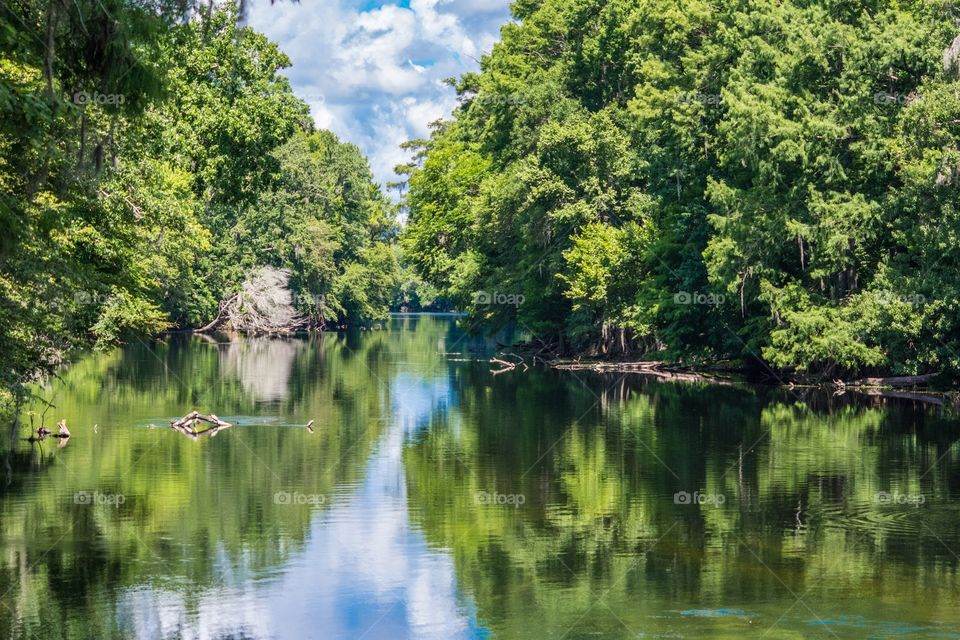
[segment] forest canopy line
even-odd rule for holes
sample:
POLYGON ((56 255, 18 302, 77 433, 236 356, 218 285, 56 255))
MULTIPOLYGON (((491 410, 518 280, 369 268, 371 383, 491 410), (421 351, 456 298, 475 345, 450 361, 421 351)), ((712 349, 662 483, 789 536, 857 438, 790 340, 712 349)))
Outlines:
POLYGON ((471 310, 472 322, 517 322, 560 353, 656 357, 688 363, 734 359, 779 369, 839 377, 872 372, 907 374, 960 370, 960 218, 960 100, 954 39, 960 31, 960 11, 950 2, 765 2, 730 0, 518 0, 500 41, 482 61, 481 72, 452 80, 461 100, 452 120, 438 123, 409 166, 409 224, 402 239, 408 260, 443 293, 471 310))
POLYGON ((276 307, 287 326, 325 328, 376 323, 392 308, 417 308, 434 302, 469 310, 468 326, 480 328, 516 323, 557 354, 658 359, 691 363, 731 361, 834 377, 881 373, 960 372, 957 186, 960 182, 960 11, 947 2, 758 3, 645 0, 518 0, 497 44, 476 72, 450 81, 460 100, 451 120, 436 122, 431 138, 405 144, 415 158, 397 171, 405 175, 407 224, 401 235, 394 203, 382 194, 359 148, 317 128, 283 74, 291 60, 265 37, 239 24, 237 7, 211 9, 188 0, 16 0, 0 5, 0 384, 11 389, 55 368, 73 348, 93 341, 105 346, 178 328, 264 326, 251 290, 276 307))
POLYGON ((91 339, 106 344, 176 328, 198 327, 217 317, 219 304, 265 268, 288 277, 289 295, 302 322, 319 328, 372 322, 384 318, 401 279, 395 249, 394 205, 383 196, 358 148, 314 127, 307 105, 295 96, 281 72, 291 60, 263 36, 238 24, 238 10, 229 6, 215 10, 162 0, 14 0, 0 4, 0 267, 0 355, 4 388, 17 388, 37 373, 50 372, 72 348, 91 339))

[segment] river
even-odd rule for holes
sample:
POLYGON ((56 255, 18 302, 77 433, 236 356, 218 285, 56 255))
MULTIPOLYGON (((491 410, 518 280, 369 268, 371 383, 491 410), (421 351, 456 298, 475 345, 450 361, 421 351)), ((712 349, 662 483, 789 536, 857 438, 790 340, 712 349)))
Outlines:
POLYGON ((0 445, 0 635, 5 638, 828 638, 960 638, 960 419, 949 408, 907 400, 767 387, 662 382, 641 376, 532 368, 493 375, 488 361, 496 340, 464 334, 450 315, 396 315, 380 330, 288 339, 175 337, 84 357, 41 392, 53 405, 43 418, 47 427, 64 417, 73 435, 67 442, 23 440, 45 409, 38 401, 22 413, 20 428, 0 445), (236 426, 196 440, 168 428, 169 421, 192 410, 216 414, 236 426))

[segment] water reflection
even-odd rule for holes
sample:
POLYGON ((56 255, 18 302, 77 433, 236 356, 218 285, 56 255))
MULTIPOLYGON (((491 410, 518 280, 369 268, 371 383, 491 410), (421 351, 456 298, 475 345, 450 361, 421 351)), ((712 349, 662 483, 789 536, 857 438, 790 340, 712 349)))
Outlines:
POLYGON ((396 374, 391 383, 392 412, 390 424, 366 466, 361 484, 341 488, 333 507, 315 520, 312 534, 301 555, 286 572, 276 593, 301 595, 301 603, 278 597, 271 608, 282 613, 275 630, 285 637, 295 637, 305 629, 320 627, 333 637, 358 638, 364 635, 375 638, 476 638, 478 627, 469 604, 459 593, 452 560, 447 553, 431 550, 420 532, 410 526, 402 452, 406 441, 428 413, 445 406, 451 395, 446 378, 423 379, 405 372, 396 374))
POLYGON ((796 637, 960 637, 960 557, 958 424, 950 404, 750 387, 718 387, 539 369, 493 376, 483 356, 491 342, 463 336, 450 318, 402 316, 388 330, 299 340, 239 340, 225 344, 179 339, 84 359, 50 390, 75 436, 63 451, 17 441, 4 454, 6 472, 0 498, 0 633, 8 637, 363 638, 796 637), (164 428, 148 429, 192 408, 238 423, 215 438, 194 442, 164 428), (125 500, 77 503, 77 492, 125 500))
POLYGON ((223 375, 234 376, 239 380, 245 392, 258 401, 265 402, 280 400, 287 398, 290 391, 290 382, 295 361, 308 344, 305 340, 262 337, 233 337, 220 347, 220 369, 223 375))
POLYGON ((639 634, 726 638, 750 633, 759 626, 772 637, 885 637, 892 633, 928 637, 960 634, 954 599, 960 592, 953 549, 960 549, 956 520, 956 421, 951 414, 878 399, 805 397, 782 391, 701 387, 584 375, 582 385, 550 374, 533 374, 521 388, 496 380, 462 384, 457 432, 439 422, 406 452, 412 503, 427 505, 418 521, 436 547, 453 549, 458 574, 478 601, 478 617, 503 637, 522 637, 525 628, 543 629, 545 637, 578 636, 635 637, 639 634), (522 507, 471 504, 493 492, 525 496, 522 507), (460 463, 469 468, 452 482, 437 483, 460 463), (539 402, 529 401, 530 386, 536 386, 539 402), (528 404, 539 408, 539 415, 525 413, 528 404))

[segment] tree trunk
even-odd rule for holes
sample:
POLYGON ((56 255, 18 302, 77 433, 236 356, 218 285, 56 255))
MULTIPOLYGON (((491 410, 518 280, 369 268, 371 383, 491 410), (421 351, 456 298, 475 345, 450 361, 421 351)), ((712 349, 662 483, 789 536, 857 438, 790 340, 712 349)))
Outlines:
POLYGON ((104 152, 102 140, 98 138, 98 140, 93 152, 95 174, 100 174, 103 168, 104 152))
POLYGON ((83 107, 81 115, 80 132, 80 140, 79 151, 77 161, 77 165, 78 169, 82 169, 85 153, 86 131, 87 120, 86 111, 86 107, 83 107))
POLYGON ((117 146, 116 148, 115 137, 116 115, 110 117, 111 119, 109 133, 109 142, 111 162, 111 168, 116 169, 118 165, 117 146))
POLYGON ((53 80, 54 73, 53 68, 55 57, 55 35, 57 18, 56 7, 56 0, 49 0, 47 11, 45 42, 44 59, 43 59, 47 98, 52 104, 55 97, 54 93, 53 80))

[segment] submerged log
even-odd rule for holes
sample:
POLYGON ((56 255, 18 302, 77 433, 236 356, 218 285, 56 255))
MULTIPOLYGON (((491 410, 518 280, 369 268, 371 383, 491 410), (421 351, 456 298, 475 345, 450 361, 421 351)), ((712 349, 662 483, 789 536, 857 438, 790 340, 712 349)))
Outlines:
POLYGON ((494 376, 505 372, 514 370, 516 368, 516 364, 506 361, 494 357, 490 359, 490 362, 499 365, 503 368, 497 370, 491 369, 491 374, 492 372, 494 376))
POLYGON ((590 370, 600 372, 625 372, 629 371, 648 372, 656 372, 665 367, 665 363, 658 361, 646 361, 628 362, 606 361, 592 361, 584 363, 578 362, 554 363, 553 368, 564 370, 590 370))
POLYGON ((732 385, 734 380, 718 375, 708 375, 690 371, 674 369, 663 362, 654 361, 619 362, 615 361, 597 361, 577 362, 556 362, 550 365, 555 369, 576 371, 577 370, 588 370, 600 373, 636 373, 669 381, 699 383, 707 383, 721 385, 732 385))
POLYGON ((939 373, 933 373, 924 375, 910 376, 876 377, 865 378, 845 383, 844 386, 849 387, 883 387, 900 388, 924 385, 939 375, 939 373))
POLYGON ((215 436, 220 430, 232 427, 232 423, 226 422, 214 414, 207 416, 203 415, 196 411, 192 411, 181 418, 171 421, 171 428, 189 437, 196 439, 202 435, 215 436), (207 423, 213 426, 197 432, 196 426, 202 421, 207 423))
POLYGON ((865 387, 861 388, 853 389, 853 392, 867 397, 906 400, 941 406, 945 405, 948 400, 944 397, 937 396, 929 393, 921 393, 906 391, 897 391, 874 387, 865 387))
MULTIPOLYGON (((27 441, 32 442, 41 442, 48 437, 56 438, 65 441, 71 437, 71 433, 67 428, 65 418, 57 422, 58 432, 54 433, 42 425, 38 427, 35 435, 33 434, 27 438, 27 441)), ((64 446, 62 442, 60 447, 64 446)))
POLYGON ((499 354, 503 357, 494 356, 488 362, 501 366, 501 368, 496 370, 491 369, 491 373, 495 375, 514 370, 519 366, 523 366, 523 371, 527 371, 529 368, 523 357, 511 352, 499 354), (503 358, 513 357, 517 361, 508 361, 503 358))

